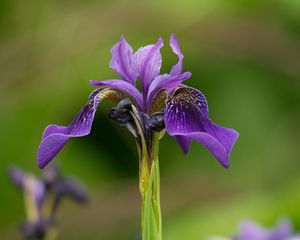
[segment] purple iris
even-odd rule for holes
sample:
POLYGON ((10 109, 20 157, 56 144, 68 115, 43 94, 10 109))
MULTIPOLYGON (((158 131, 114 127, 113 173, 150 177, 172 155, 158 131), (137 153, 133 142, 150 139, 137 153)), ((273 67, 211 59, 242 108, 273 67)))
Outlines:
POLYGON ((55 220, 58 207, 64 197, 69 197, 76 202, 83 203, 87 201, 87 193, 84 187, 76 181, 69 177, 65 177, 61 175, 57 167, 53 166, 49 166, 45 170, 42 178, 38 178, 30 174, 24 172, 17 167, 11 167, 9 170, 9 175, 12 181, 23 193, 26 211, 27 215, 27 219, 23 223, 21 228, 24 239, 32 240, 35 239, 45 239, 45 237, 49 232, 55 228, 56 222, 55 220))
POLYGON ((238 138, 238 134, 235 130, 222 127, 211 121, 208 115, 208 106, 205 96, 199 91, 193 88, 182 85, 182 82, 190 78, 191 72, 182 72, 183 60, 183 55, 175 35, 173 34, 170 39, 170 45, 173 52, 178 56, 178 62, 172 68, 169 74, 161 74, 160 71, 162 63, 162 58, 160 52, 163 42, 161 38, 155 43, 141 48, 134 52, 123 36, 117 44, 115 44, 111 50, 112 58, 109 66, 120 76, 121 80, 115 79, 102 81, 90 80, 91 85, 102 87, 93 91, 90 95, 87 103, 76 116, 72 123, 68 126, 49 125, 45 130, 38 151, 37 158, 39 167, 43 168, 54 158, 67 142, 70 138, 86 136, 90 133, 96 110, 100 102, 104 99, 108 98, 116 100, 119 104, 117 108, 113 109, 111 116, 120 123, 128 128, 138 138, 136 126, 132 123, 134 119, 138 119, 143 127, 144 135, 151 135, 151 131, 159 131, 165 129, 168 134, 175 138, 186 154, 193 139, 205 146, 225 168, 229 167, 229 158, 233 145, 238 138), (130 102, 136 108, 135 117, 127 113, 133 111, 130 108, 130 102), (136 86, 136 82, 139 77, 141 84, 141 91, 136 86), (127 98, 131 98, 129 103, 127 98))

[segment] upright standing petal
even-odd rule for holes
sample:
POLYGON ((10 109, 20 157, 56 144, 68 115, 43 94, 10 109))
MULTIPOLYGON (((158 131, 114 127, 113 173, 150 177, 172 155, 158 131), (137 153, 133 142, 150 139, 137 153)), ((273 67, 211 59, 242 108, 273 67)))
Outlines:
POLYGON ((104 89, 97 89, 92 92, 87 103, 76 116, 72 123, 68 126, 49 125, 45 130, 38 151, 37 155, 38 167, 43 168, 54 158, 67 142, 70 138, 75 137, 80 137, 88 135, 90 133, 92 125, 97 108, 100 101, 106 98, 114 98, 120 101, 124 96, 121 92, 110 88, 106 88, 104 89))
POLYGON ((172 49, 172 50, 178 57, 178 63, 172 67, 171 72, 172 75, 177 75, 182 73, 183 58, 184 58, 183 54, 182 53, 178 42, 176 37, 174 33, 173 33, 170 38, 170 45, 172 49))
POLYGON ((133 51, 131 47, 127 42, 123 36, 122 36, 120 40, 117 44, 115 44, 111 50, 112 58, 109 66, 117 72, 122 79, 134 85, 138 75, 137 71, 134 64, 133 51))
POLYGON ((162 63, 162 60, 160 52, 160 48, 163 46, 163 42, 161 38, 153 45, 149 45, 141 48, 134 54, 136 68, 137 68, 141 81, 142 90, 145 95, 148 89, 149 85, 154 78, 159 75, 162 63))
POLYGON ((195 89, 187 87, 178 88, 173 95, 168 97, 166 102, 165 119, 165 124, 167 132, 172 136, 187 138, 184 143, 185 145, 181 144, 186 152, 189 144, 189 140, 195 140, 204 145, 216 158, 224 167, 229 167, 229 156, 232 148, 239 134, 235 130, 219 126, 211 121, 208 116, 208 106, 204 95, 195 89))

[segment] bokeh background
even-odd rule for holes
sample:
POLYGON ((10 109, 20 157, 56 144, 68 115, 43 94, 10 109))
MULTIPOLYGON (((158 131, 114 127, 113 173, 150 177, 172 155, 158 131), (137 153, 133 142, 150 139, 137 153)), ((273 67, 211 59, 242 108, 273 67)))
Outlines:
MULTIPOLYGON (((162 72, 167 72, 177 60, 171 51, 168 42, 171 32, 176 33, 185 56, 184 69, 194 73, 188 84, 201 90, 208 99, 211 118, 219 124, 237 129, 241 134, 231 154, 231 168, 224 170, 203 146, 193 143, 189 154, 185 156, 172 138, 165 136, 160 145, 163 223, 165 240, 202 239, 210 235, 231 235, 236 231, 239 221, 245 219, 253 219, 266 226, 272 226, 281 217, 291 218, 295 229, 300 231, 300 20, 300 2, 296 0, 213 0, 115 1, 95 1, 72 0, 36 1, 0 0, 0 127, 0 238, 4 240, 19 239, 18 225, 25 216, 21 196, 7 178, 6 170, 9 165, 16 164, 28 171, 40 173, 35 160, 37 148, 44 128, 48 123, 68 124, 86 101, 88 95, 93 89, 87 80, 94 79, 108 79, 117 76, 108 66, 111 48, 123 33, 134 49, 156 41, 158 37, 163 37, 164 41, 162 72)), ((112 104, 105 103, 99 108, 91 136, 71 140, 56 159, 65 173, 80 178, 90 190, 91 201, 87 206, 79 207, 70 201, 64 201, 59 217, 60 239, 78 240, 83 239, 138 239, 140 231, 140 200, 138 190, 138 167, 137 156, 133 137, 106 116, 112 104)))

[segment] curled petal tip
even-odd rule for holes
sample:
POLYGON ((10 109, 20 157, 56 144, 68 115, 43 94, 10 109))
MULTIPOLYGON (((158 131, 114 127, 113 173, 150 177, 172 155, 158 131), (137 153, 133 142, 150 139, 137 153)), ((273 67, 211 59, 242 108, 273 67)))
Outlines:
POLYGON ((190 78, 192 75, 192 73, 188 71, 184 73, 186 77, 186 78, 190 78))
POLYGON ((99 82, 98 84, 99 81, 95 80, 89 80, 89 83, 93 86, 99 86, 99 82))

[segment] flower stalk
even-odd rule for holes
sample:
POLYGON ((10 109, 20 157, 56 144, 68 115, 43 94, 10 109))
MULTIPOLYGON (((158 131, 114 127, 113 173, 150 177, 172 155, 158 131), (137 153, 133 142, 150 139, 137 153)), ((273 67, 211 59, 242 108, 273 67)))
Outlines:
POLYGON ((160 133, 155 133, 152 140, 152 145, 150 155, 146 149, 148 148, 144 148, 140 155, 140 191, 142 199, 142 213, 141 217, 142 233, 142 240, 162 240, 162 222, 160 202, 160 179, 159 164, 158 155, 159 137, 160 133))

